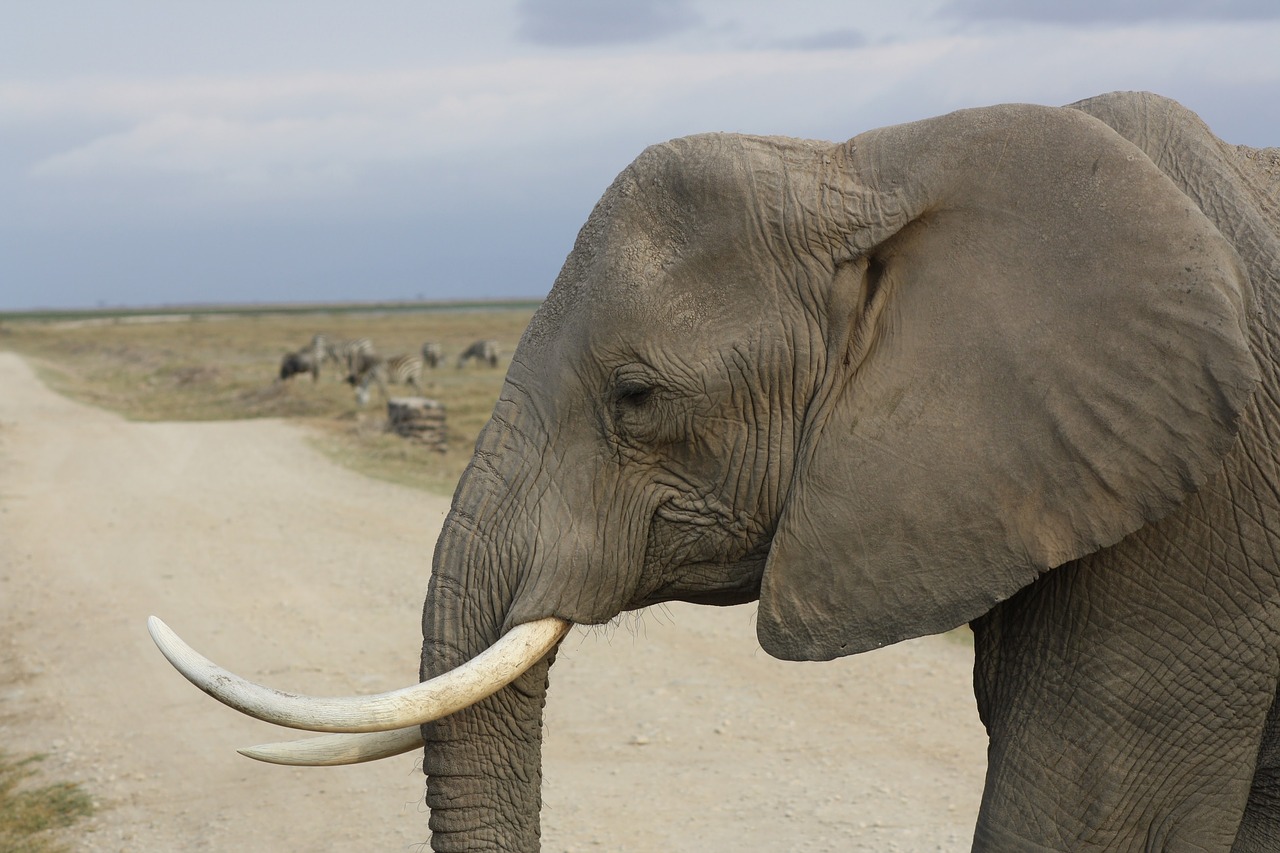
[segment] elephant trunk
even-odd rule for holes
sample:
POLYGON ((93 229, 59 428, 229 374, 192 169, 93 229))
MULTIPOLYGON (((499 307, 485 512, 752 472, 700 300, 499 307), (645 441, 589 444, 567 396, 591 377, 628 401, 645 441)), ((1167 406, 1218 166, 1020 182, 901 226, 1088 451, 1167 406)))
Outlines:
MULTIPOLYGON (((435 851, 493 850, 522 851, 539 850, 542 719, 549 668, 555 656, 555 649, 505 688, 469 707, 422 726, 432 846, 435 851)), ((533 541, 531 531, 523 536, 519 526, 528 524, 528 514, 517 505, 518 497, 488 463, 473 461, 463 476, 437 543, 430 586, 424 607, 421 675, 425 680, 453 669, 488 648, 509 628, 516 588, 528 554, 520 543, 533 541)), ((509 442, 510 432, 492 422, 480 439, 482 444, 509 442)), ((494 457, 478 452, 477 459, 494 457)))
POLYGON ((474 706, 422 727, 425 746, 424 762, 433 851, 470 851, 481 849, 508 851, 536 851, 540 847, 541 729, 549 668, 555 652, 527 672, 516 684, 474 706))

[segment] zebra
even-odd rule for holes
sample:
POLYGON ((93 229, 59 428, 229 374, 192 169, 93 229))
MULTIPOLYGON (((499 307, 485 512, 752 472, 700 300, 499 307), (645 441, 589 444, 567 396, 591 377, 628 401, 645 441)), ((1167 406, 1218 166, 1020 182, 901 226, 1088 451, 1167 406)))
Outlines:
POLYGON ((388 398, 386 384, 407 384, 420 391, 419 382, 423 366, 421 357, 414 355, 398 355, 385 358, 370 353, 358 352, 352 354, 348 361, 348 373, 346 381, 356 389, 357 405, 364 406, 368 399, 370 385, 376 383, 384 399, 388 398))
POLYGON ((473 359, 481 363, 485 363, 490 367, 496 367, 499 355, 499 348, 497 340, 478 340, 469 346, 460 356, 458 362, 458 369, 463 368, 468 360, 473 359))
POLYGON ((432 368, 437 368, 443 359, 443 351, 440 343, 429 341, 422 344, 421 353, 424 366, 432 368))
POLYGON ((376 353, 370 339, 366 337, 350 339, 333 339, 323 333, 316 333, 313 337, 311 343, 312 356, 315 361, 317 374, 321 364, 330 360, 340 368, 349 366, 354 354, 363 353, 372 356, 376 353))
POLYGON ((285 354, 282 360, 278 377, 282 380, 290 379, 293 375, 310 372, 314 381, 318 380, 319 374, 319 361, 315 356, 313 348, 306 348, 285 354))

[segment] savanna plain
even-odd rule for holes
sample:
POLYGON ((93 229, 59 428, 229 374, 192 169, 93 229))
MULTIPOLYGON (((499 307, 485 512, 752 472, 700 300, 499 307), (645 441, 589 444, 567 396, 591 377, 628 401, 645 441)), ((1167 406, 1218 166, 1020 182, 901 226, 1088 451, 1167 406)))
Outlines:
MULTIPOLYGON (((154 649, 144 623, 154 612, 214 662, 284 690, 323 695, 378 692, 416 681, 420 614, 434 543, 453 489, 500 389, 506 365, 534 305, 231 308, 188 312, 0 316, 0 625, 0 851, 278 851, 425 850, 428 835, 420 757, 413 754, 350 768, 280 768, 243 759, 235 748, 297 736, 224 709, 183 680, 154 649), (380 354, 417 353, 426 340, 442 344, 444 363, 424 373, 420 392, 389 386, 391 396, 417 392, 445 406, 449 438, 446 451, 416 444, 386 431, 386 403, 376 392, 363 408, 334 367, 280 381, 283 353, 305 347, 317 331, 336 339, 369 337, 380 354), (496 339, 503 354, 498 366, 455 366, 458 352, 480 338, 496 339)), ((755 605, 722 609, 671 604, 570 633, 553 668, 545 720, 543 846, 547 851, 967 851, 985 769, 985 740, 971 693, 972 647, 964 630, 827 663, 797 664, 770 659, 754 640, 755 605)))

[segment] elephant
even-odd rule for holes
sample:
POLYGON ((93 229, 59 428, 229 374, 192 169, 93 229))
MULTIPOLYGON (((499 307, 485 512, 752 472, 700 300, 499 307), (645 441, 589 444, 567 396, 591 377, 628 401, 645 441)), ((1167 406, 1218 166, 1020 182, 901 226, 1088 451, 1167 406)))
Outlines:
POLYGON ((341 763, 424 747, 433 850, 537 850, 539 842, 541 720, 550 669, 567 626, 605 624, 623 612, 675 600, 720 606, 757 602, 757 637, 765 652, 786 660, 825 661, 969 624, 975 636, 974 692, 991 745, 972 849, 983 851, 1277 850, 1280 842, 1280 150, 1227 145, 1183 105, 1153 94, 1126 91, 1062 106, 992 105, 864 132, 843 143, 730 134, 688 136, 647 148, 603 193, 521 341, 437 541, 424 608, 420 684, 365 700, 282 697, 213 666, 153 619, 152 635, 187 677, 235 708, 284 725, 336 734, 247 752, 280 763, 341 763))

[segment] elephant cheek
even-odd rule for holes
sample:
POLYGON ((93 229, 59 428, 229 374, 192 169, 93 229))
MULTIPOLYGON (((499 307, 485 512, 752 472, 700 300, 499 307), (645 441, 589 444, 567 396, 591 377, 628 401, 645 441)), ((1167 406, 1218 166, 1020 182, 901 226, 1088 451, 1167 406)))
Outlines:
POLYGON ((616 497, 599 505, 573 506, 567 501, 540 506, 527 563, 522 567, 503 630, 550 615, 579 624, 602 624, 611 620, 643 596, 651 522, 639 500, 621 493, 625 486, 610 485, 608 491, 616 497))

